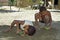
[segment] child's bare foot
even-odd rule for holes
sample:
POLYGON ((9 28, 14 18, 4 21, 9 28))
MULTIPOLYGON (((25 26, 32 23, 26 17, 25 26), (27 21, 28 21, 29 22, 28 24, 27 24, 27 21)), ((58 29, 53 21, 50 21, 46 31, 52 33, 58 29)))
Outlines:
POLYGON ((4 32, 8 32, 12 30, 8 29, 6 30, 2 31, 4 32))

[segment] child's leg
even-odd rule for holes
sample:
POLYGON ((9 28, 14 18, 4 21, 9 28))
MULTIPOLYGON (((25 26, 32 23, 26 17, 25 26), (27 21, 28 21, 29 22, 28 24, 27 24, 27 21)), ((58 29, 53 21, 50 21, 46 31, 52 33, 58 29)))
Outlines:
POLYGON ((20 27, 19 23, 16 24, 17 30, 16 34, 18 34, 20 31, 20 27))
POLYGON ((50 22, 49 24, 50 30, 52 27, 51 23, 50 22))
POLYGON ((11 24, 11 26, 6 30, 4 31, 6 32, 11 31, 11 30, 16 23, 15 22, 14 20, 11 24))

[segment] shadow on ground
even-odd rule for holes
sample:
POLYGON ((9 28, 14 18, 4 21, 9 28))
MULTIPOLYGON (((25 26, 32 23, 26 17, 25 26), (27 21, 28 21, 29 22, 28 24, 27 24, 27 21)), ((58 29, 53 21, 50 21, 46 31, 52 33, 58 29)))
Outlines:
POLYGON ((0 12, 3 13, 14 12, 18 12, 20 11, 10 10, 6 10, 0 9, 0 12))
POLYGON ((42 28, 40 30, 40 26, 38 26, 38 25, 34 23, 34 24, 36 28, 36 32, 34 36, 27 36, 21 37, 23 36, 16 35, 16 27, 13 28, 11 32, 5 32, 7 33, 3 32, 3 31, 7 29, 9 26, 10 25, 0 25, 0 40, 56 40, 57 33, 60 33, 58 32, 57 31, 58 28, 56 30, 56 26, 58 27, 60 26, 60 22, 54 22, 52 26, 55 26, 55 27, 54 27, 50 30, 46 30, 42 28))

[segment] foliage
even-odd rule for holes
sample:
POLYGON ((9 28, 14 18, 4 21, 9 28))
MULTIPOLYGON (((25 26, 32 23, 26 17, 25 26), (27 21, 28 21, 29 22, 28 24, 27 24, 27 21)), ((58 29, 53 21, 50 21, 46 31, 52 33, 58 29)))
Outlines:
POLYGON ((39 2, 39 0, 36 0, 36 2, 34 2, 31 0, 18 0, 17 6, 23 7, 32 6, 34 4, 38 4, 39 2))
POLYGON ((14 0, 9 0, 8 4, 9 2, 9 5, 13 5, 14 4, 14 0))
POLYGON ((40 2, 40 0, 9 0, 9 5, 14 5, 20 7, 24 7, 31 6, 35 4, 39 4, 40 2))

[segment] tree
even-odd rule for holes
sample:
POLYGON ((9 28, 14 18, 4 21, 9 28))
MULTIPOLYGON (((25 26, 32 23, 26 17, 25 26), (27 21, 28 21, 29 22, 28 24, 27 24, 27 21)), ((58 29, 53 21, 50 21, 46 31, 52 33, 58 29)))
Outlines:
POLYGON ((14 1, 15 0, 9 0, 9 4, 10 8, 11 11, 11 6, 13 5, 14 1))

